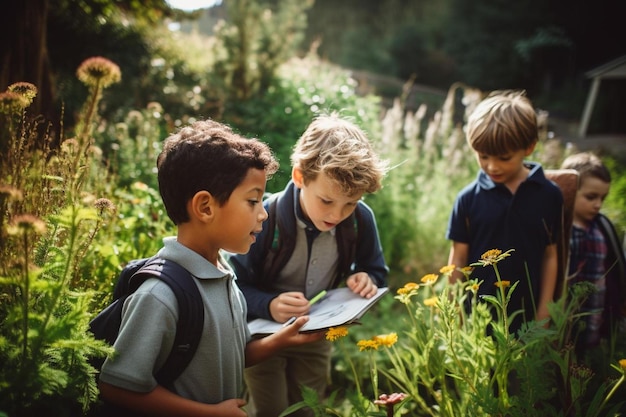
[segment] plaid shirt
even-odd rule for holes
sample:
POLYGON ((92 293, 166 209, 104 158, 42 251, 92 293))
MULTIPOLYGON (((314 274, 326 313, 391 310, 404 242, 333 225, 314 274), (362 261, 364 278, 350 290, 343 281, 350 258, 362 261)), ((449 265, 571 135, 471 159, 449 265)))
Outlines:
POLYGON ((605 260, 607 256, 607 244, 596 220, 586 229, 573 225, 570 243, 570 267, 569 272, 570 280, 568 284, 572 285, 578 282, 586 281, 592 283, 596 288, 596 292, 590 295, 583 305, 581 312, 588 314, 583 317, 586 325, 581 337, 584 344, 589 345, 596 345, 600 339, 600 328, 602 324, 602 317, 605 306, 606 288, 606 279, 605 260))

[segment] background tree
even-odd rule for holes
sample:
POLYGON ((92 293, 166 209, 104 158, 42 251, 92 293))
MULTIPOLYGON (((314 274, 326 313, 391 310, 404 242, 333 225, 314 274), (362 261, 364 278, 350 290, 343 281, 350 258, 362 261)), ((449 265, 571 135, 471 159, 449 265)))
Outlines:
POLYGON ((6 11, 0 15, 0 56, 2 64, 0 71, 0 88, 22 81, 30 82, 38 87, 39 93, 30 110, 35 114, 42 114, 51 122, 58 122, 63 106, 67 122, 71 122, 80 103, 86 94, 75 79, 75 70, 84 59, 98 54, 108 57, 124 66, 124 73, 128 80, 118 87, 127 92, 133 80, 139 80, 146 71, 146 63, 150 61, 149 50, 143 41, 142 32, 160 22, 166 17, 183 13, 173 11, 164 0, 148 0, 140 2, 129 0, 25 0, 13 3, 11 12, 6 11))

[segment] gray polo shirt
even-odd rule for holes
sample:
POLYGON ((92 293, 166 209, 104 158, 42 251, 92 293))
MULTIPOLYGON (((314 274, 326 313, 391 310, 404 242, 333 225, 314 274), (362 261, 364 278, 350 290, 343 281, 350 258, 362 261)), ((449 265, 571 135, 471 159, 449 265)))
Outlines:
MULTIPOLYGON (((164 238, 164 246, 159 252, 159 256, 176 262, 193 274, 202 295, 204 307, 204 323, 203 334, 194 358, 182 374, 174 383, 174 390, 181 396, 200 402, 212 404, 233 398, 240 398, 243 393, 243 372, 245 365, 245 348, 250 336, 246 321, 246 302, 236 283, 233 272, 225 261, 221 258, 217 267, 195 252, 177 242, 175 237, 164 238)), ((100 377, 102 381, 126 389, 139 392, 149 392, 157 386, 154 375, 167 358, 173 344, 178 314, 176 297, 168 285, 156 279, 148 279, 125 303, 119 336, 114 345, 117 355, 105 361, 100 377)))

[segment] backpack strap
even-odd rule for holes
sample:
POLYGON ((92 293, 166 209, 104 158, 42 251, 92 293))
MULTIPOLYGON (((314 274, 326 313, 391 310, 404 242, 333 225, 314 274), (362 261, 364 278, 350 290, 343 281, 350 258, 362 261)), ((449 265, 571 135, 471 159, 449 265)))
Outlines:
POLYGON ((358 240, 358 226, 360 215, 360 209, 357 204, 357 207, 350 217, 339 225, 336 236, 339 259, 338 271, 332 286, 335 287, 350 274, 354 260, 356 257, 356 248, 358 240))
POLYGON ((620 294, 626 294, 626 261, 623 248, 618 239, 617 231, 612 223, 604 214, 600 213, 597 217, 600 228, 606 240, 610 255, 615 258, 615 263, 612 267, 616 268, 616 274, 619 278, 619 286, 618 290, 620 294))
POLYGON ((170 354, 155 376, 160 385, 170 388, 175 379, 179 377, 186 368, 196 352, 202 333, 204 321, 204 308, 201 295, 193 277, 187 270, 175 262, 165 259, 155 257, 148 260, 131 278, 129 283, 130 291, 134 292, 147 278, 156 278, 169 285, 176 297, 178 306, 178 319, 174 343, 170 354))
POLYGON ((262 282, 266 283, 280 272, 288 261, 292 254, 295 243, 293 233, 284 232, 282 222, 277 217, 277 211, 278 199, 274 195, 268 206, 268 215, 267 224, 268 230, 264 242, 262 274, 262 282))

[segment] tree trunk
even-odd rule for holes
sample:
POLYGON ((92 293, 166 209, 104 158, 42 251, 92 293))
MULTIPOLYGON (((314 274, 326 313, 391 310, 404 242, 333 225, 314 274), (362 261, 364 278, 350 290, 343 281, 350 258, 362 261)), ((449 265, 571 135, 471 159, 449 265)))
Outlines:
POLYGON ((38 93, 29 110, 32 114, 42 114, 49 120, 53 122, 58 121, 58 112, 53 109, 54 95, 51 77, 47 45, 47 23, 49 0, 21 0, 12 2, 12 11, 0 13, 0 60, 1 64, 0 73, 0 91, 4 91, 8 86, 16 82, 30 82, 37 87, 38 93))

